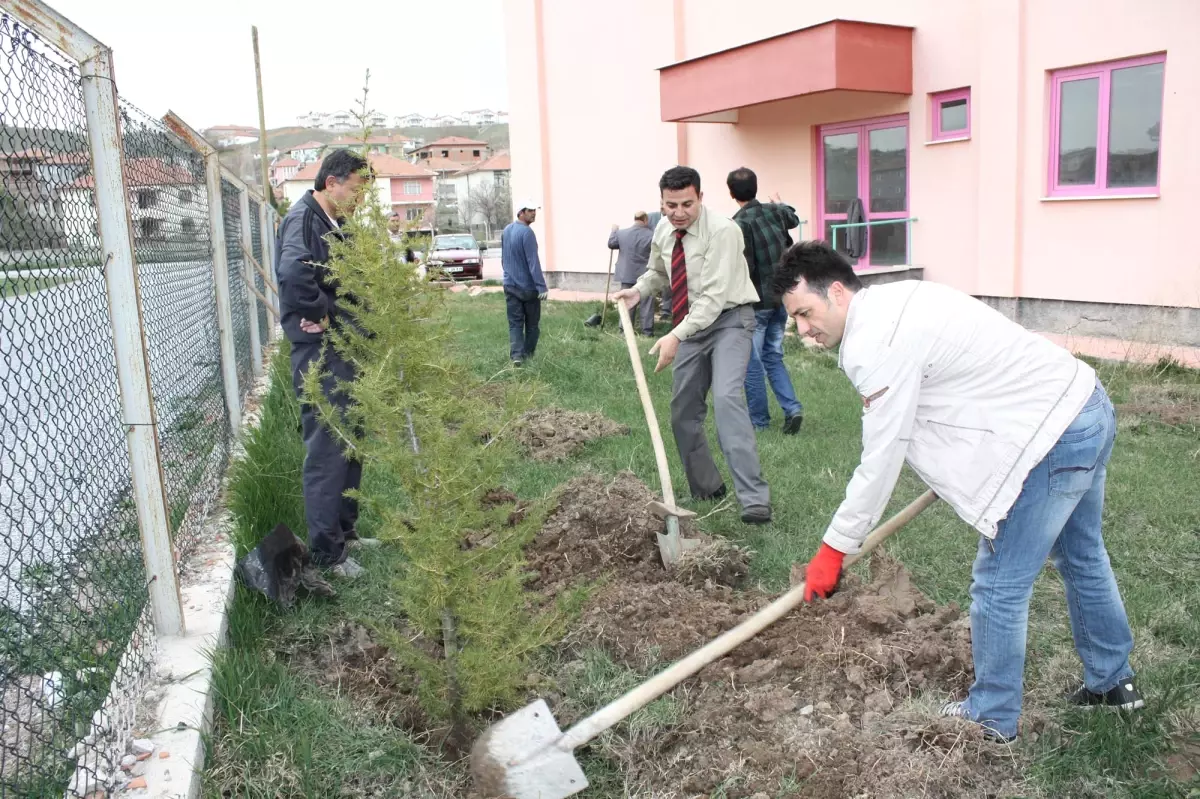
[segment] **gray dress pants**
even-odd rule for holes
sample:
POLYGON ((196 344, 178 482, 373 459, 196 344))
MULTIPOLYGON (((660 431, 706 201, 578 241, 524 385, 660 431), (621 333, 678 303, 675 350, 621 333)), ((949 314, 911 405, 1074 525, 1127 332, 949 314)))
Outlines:
POLYGON ((744 383, 756 322, 752 304, 725 310, 711 326, 680 344, 673 367, 674 382, 671 409, 672 428, 693 497, 706 497, 719 489, 723 482, 710 450, 704 426, 707 410, 707 395, 711 387, 718 440, 733 478, 734 488, 741 507, 769 506, 769 488, 762 476, 755 435, 746 405, 744 383))

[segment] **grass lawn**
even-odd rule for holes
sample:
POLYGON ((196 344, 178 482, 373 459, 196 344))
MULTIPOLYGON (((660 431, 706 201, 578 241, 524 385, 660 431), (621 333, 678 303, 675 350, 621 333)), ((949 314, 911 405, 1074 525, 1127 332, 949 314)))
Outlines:
POLYGON ((72 282, 77 278, 66 275, 52 275, 50 276, 37 276, 9 277, 0 278, 0 297, 8 298, 36 292, 42 289, 72 282))
MULTIPOLYGON (((1150 707, 1131 717, 1065 711, 1058 697, 1081 672, 1071 642, 1060 580, 1048 570, 1037 583, 1032 607, 1026 678, 1026 715, 1042 718, 1055 733, 1023 737, 1017 748, 1031 796, 1196 796, 1195 767, 1200 767, 1200 466, 1200 374, 1168 366, 1153 368, 1104 363, 1097 366, 1119 409, 1119 432, 1109 475, 1105 536, 1137 640, 1133 662, 1150 707)), ((231 647, 217 655, 218 718, 205 785, 206 796, 463 796, 463 773, 396 729, 394 708, 369 708, 353 701, 353 691, 331 691, 314 682, 311 661, 299 665, 294 653, 305 646, 337 653, 348 620, 370 627, 394 620, 389 585, 404 574, 398 557, 387 548, 362 554, 370 578, 339 589, 337 603, 303 602, 285 617, 239 587, 231 618, 231 647)), ((594 305, 547 304, 538 355, 518 371, 509 367, 502 296, 451 297, 463 365, 484 376, 538 388, 537 404, 601 413, 632 428, 631 436, 600 439, 567 463, 515 462, 505 485, 523 499, 541 498, 585 468, 611 475, 628 468, 657 490, 653 453, 623 340, 612 322, 603 332, 583 326, 594 305)), ((859 458, 861 402, 829 353, 810 352, 789 339, 786 360, 807 415, 802 432, 793 438, 781 435, 779 409, 773 405, 773 429, 759 436, 759 452, 772 492, 774 522, 760 529, 741 524, 735 504, 681 502, 707 516, 700 526, 754 550, 750 576, 771 591, 785 587, 791 563, 810 558, 859 458)), ((240 553, 280 521, 303 531, 299 470, 303 452, 297 429, 298 411, 284 371, 264 401, 262 426, 252 435, 234 478, 231 499, 240 553)), ((891 540, 885 547, 910 569, 918 586, 938 603, 968 604, 969 574, 977 538, 945 505, 937 504, 891 540)), ((630 684, 598 655, 588 661, 587 678, 563 687, 563 702, 594 708, 630 684)), ((646 357, 646 366, 678 493, 687 486, 667 425, 671 376, 650 374, 654 361, 646 357)), ((588 796, 624 796, 620 775, 597 773, 588 796)), ((924 487, 906 470, 887 514, 917 497, 924 487)), ((676 712, 667 703, 657 713, 676 712)))

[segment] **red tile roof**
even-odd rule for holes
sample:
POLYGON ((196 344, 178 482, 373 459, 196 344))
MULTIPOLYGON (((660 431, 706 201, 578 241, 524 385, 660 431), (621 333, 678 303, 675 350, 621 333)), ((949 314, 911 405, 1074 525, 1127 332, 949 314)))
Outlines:
POLYGON ((511 159, 508 151, 502 151, 483 161, 468 166, 457 173, 458 175, 470 174, 483 171, 511 171, 511 159))
MULTIPOLYGON (((128 185, 132 187, 149 187, 167 185, 179 185, 204 183, 203 175, 198 178, 185 168, 169 164, 158 158, 140 158, 125 161, 125 175, 128 185)), ((80 189, 90 189, 94 187, 94 177, 89 174, 71 183, 67 188, 80 189)))
POLYGON ((467 146, 480 147, 488 147, 487 142, 480 141, 456 136, 449 136, 429 143, 419 148, 421 151, 436 147, 463 147, 467 146))
POLYGON ((0 159, 12 161, 36 161, 51 164, 82 164, 89 163, 90 159, 88 153, 76 152, 70 153, 38 149, 34 148, 20 151, 9 154, 0 154, 0 159))
MULTIPOLYGON (((397 157, 381 154, 369 154, 369 160, 377 177, 433 177, 435 173, 397 157)), ((322 161, 319 160, 306 166, 291 177, 287 181, 313 181, 316 177, 322 161)))
POLYGON ((274 164, 274 168, 282 168, 294 166, 300 166, 300 162, 298 160, 291 158, 283 158, 274 164))

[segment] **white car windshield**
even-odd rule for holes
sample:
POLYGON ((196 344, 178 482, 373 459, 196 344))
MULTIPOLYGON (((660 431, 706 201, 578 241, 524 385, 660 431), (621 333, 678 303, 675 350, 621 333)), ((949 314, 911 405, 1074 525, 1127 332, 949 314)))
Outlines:
POLYGON ((477 249, 477 244, 473 237, 469 236, 450 236, 446 237, 439 237, 435 240, 434 249, 439 250, 464 249, 477 249))

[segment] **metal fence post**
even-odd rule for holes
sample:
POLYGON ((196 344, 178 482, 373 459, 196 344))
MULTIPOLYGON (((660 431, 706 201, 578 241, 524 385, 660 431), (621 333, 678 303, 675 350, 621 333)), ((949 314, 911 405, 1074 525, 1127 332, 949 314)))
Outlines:
MULTIPOLYGON (((262 266, 269 275, 274 275, 273 262, 274 264, 273 239, 271 233, 273 226, 271 208, 268 202, 263 202, 259 207, 260 219, 260 240, 262 248, 262 266)), ((277 326, 268 313, 267 336, 268 342, 274 342, 277 336, 277 326)), ((275 311, 278 312, 278 299, 275 292, 270 285, 265 285, 265 293, 275 311)))
POLYGON ((146 343, 126 181, 111 51, 98 43, 98 51, 80 64, 89 145, 93 162, 98 228, 103 249, 103 266, 126 436, 130 459, 132 482, 155 629, 161 635, 181 635, 184 631, 182 605, 171 542, 169 512, 159 448, 157 421, 150 385, 150 365, 146 343))
POLYGON ((202 137, 172 111, 162 118, 168 128, 204 157, 208 200, 210 234, 223 384, 231 431, 236 435, 241 426, 241 408, 231 310, 231 300, 225 243, 223 206, 221 190, 221 169, 217 151, 202 137))
MULTIPOLYGON (((257 305, 258 301, 253 291, 247 290, 247 300, 252 371, 255 377, 263 374, 263 358, 257 305)), ((242 247, 247 254, 253 252, 252 239, 251 216, 249 206, 249 187, 242 184, 239 193, 241 223, 240 230, 242 247)), ((243 278, 253 283, 253 273, 247 256, 244 260, 243 278)), ((268 313, 268 326, 270 323, 270 318, 268 313)))

